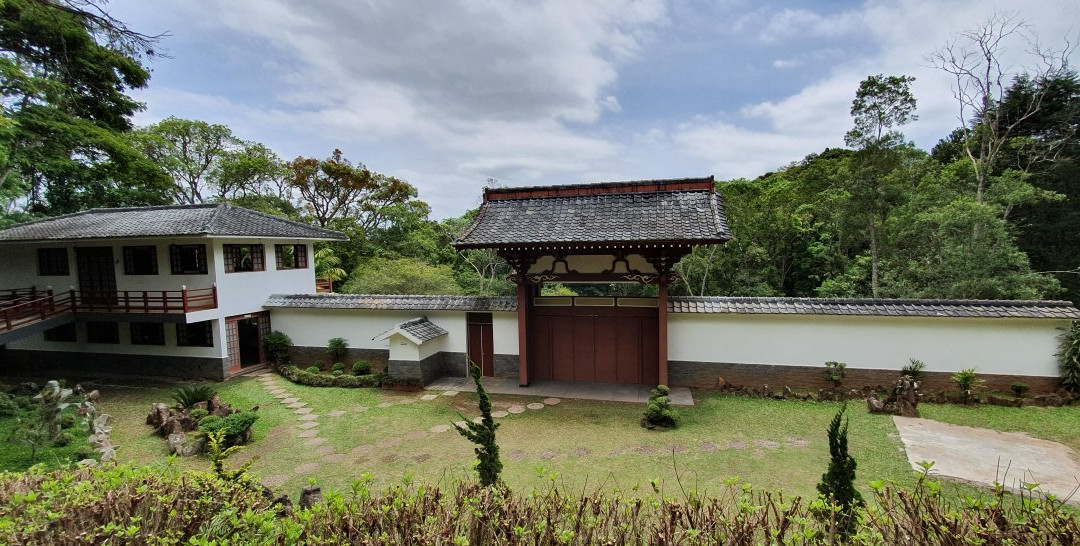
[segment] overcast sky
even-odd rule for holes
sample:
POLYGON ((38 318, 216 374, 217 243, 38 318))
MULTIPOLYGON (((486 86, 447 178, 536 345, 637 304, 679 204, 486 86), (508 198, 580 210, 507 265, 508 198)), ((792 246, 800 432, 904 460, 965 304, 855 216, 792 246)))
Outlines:
MULTIPOLYGON (((256 0, 184 1, 115 0, 109 6, 112 14, 143 33, 170 32, 162 45, 171 57, 154 60, 149 88, 134 95, 148 107, 136 120, 142 126, 172 115, 228 125, 241 138, 265 143, 287 160, 300 155, 324 158, 339 147, 349 159, 415 184, 438 218, 458 215, 479 204, 481 189, 490 177, 510 186, 716 175, 718 179, 754 177, 831 146, 839 146, 851 123, 848 112, 858 83, 872 73, 915 75, 919 120, 904 129, 908 137, 927 150, 958 124, 948 76, 930 67, 925 57, 959 32, 973 27, 995 11, 1016 9, 1046 43, 1058 46, 1080 26, 1076 0, 983 1, 915 0, 852 2, 785 2, 766 0, 571 0, 547 2, 496 0, 343 0, 335 1, 256 0)), ((1027 63, 1020 41, 1007 61, 1015 68, 1027 63)))

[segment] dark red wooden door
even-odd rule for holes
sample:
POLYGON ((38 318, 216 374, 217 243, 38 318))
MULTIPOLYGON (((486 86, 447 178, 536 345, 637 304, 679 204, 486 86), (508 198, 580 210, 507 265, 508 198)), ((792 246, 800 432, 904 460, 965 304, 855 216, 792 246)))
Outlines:
POLYGON ((530 379, 639 384, 655 384, 658 380, 658 314, 656 308, 629 307, 587 307, 581 306, 553 307, 533 307, 530 320, 529 357, 530 379))
POLYGON ((469 360, 481 367, 482 375, 488 377, 494 376, 494 364, 492 314, 488 313, 467 313, 467 332, 468 346, 467 350, 469 360))
POLYGON ((90 304, 112 304, 116 302, 116 276, 113 255, 111 247, 80 247, 75 249, 80 295, 83 302, 90 304))

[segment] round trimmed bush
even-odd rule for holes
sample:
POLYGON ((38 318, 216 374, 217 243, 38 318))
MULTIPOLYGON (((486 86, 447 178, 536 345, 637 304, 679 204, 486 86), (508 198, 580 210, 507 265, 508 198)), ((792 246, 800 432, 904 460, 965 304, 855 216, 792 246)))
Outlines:
POLYGON ((370 363, 363 360, 361 360, 354 363, 351 370, 352 374, 357 376, 364 375, 368 375, 372 373, 372 368, 370 363))

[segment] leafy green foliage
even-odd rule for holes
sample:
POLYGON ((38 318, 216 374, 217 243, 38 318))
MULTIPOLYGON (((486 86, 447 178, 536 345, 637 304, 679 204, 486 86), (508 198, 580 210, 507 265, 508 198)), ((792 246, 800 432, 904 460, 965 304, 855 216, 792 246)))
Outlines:
POLYGON ((351 373, 358 376, 367 375, 372 373, 372 368, 370 363, 363 360, 358 361, 354 362, 351 368, 351 373))
MULTIPOLYGON (((332 361, 339 363, 346 357, 348 344, 344 338, 338 337, 329 339, 326 352, 332 361)), ((344 369, 344 365, 342 364, 342 370, 344 369)), ((334 365, 336 368, 337 364, 334 365)))
POLYGON ((854 532, 857 525, 857 510, 866 504, 855 486, 857 463, 848 451, 848 421, 844 416, 847 407, 845 403, 832 420, 828 429, 830 460, 827 471, 816 488, 826 501, 839 508, 835 511, 831 511, 825 518, 832 526, 840 536, 849 536, 854 532))
POLYGON ((909 363, 905 365, 901 368, 901 375, 908 377, 915 381, 920 381, 921 377, 926 365, 923 361, 914 358, 909 359, 909 363))
POLYGON ((30 449, 30 460, 35 461, 39 451, 46 447, 64 447, 70 444, 73 437, 69 432, 65 437, 63 422, 66 410, 87 407, 88 403, 77 398, 71 389, 62 388, 57 380, 47 381, 44 387, 33 399, 35 403, 33 411, 23 413, 17 417, 15 426, 12 430, 10 439, 27 443, 30 449))
POLYGON ((665 385, 659 385, 650 391, 650 396, 641 423, 645 428, 675 428, 679 419, 679 414, 675 408, 670 405, 670 389, 665 385))
POLYGON ((364 263, 354 270, 341 289, 344 293, 373 294, 460 294, 462 291, 455 279, 453 270, 449 266, 429 264, 417 258, 407 258, 387 259, 377 258, 364 263))
POLYGON ((11 396, 6 393, 0 393, 0 417, 9 417, 17 415, 22 412, 20 406, 15 402, 11 396))
POLYGON ((952 376, 952 380, 959 390, 965 403, 970 402, 973 400, 977 390, 981 387, 983 381, 977 377, 976 368, 967 368, 957 372, 952 376))
POLYGON ((278 366, 280 366, 288 363, 291 357, 291 351, 294 345, 290 337, 281 331, 275 330, 265 336, 263 341, 267 356, 278 366))
POLYGON ((176 403, 177 409, 185 409, 190 408, 196 404, 202 402, 207 402, 213 398, 216 393, 216 389, 211 385, 184 385, 173 390, 172 398, 176 403))
POLYGON ((846 363, 833 361, 825 362, 824 378, 835 387, 840 387, 846 374, 846 363))
POLYGON ((466 426, 454 425, 455 429, 464 437, 476 445, 475 452, 479 461, 476 467, 481 486, 486 487, 501 485, 500 475, 503 467, 499 455, 499 447, 496 441, 496 430, 499 426, 494 420, 491 414, 491 404, 490 399, 482 383, 480 367, 470 361, 470 371, 477 389, 478 404, 481 415, 481 423, 476 423, 461 416, 466 426))
POLYGON ((1010 385, 1010 389, 1014 396, 1019 398, 1023 398, 1030 391, 1030 387, 1028 384, 1021 382, 1015 382, 1010 385))
POLYGON ((219 432, 223 433, 225 443, 231 446, 245 443, 250 429, 259 417, 256 412, 246 411, 239 411, 223 417, 212 415, 203 418, 198 424, 199 430, 209 436, 219 432))
POLYGON ((255 482, 248 472, 258 456, 252 458, 236 469, 226 469, 225 463, 229 457, 242 450, 243 446, 229 443, 227 430, 220 428, 207 432, 206 453, 216 476, 223 481, 248 485, 255 482))
POLYGON ((1059 361, 1061 382, 1062 387, 1075 394, 1080 393, 1080 321, 1073 321, 1059 338, 1060 343, 1057 355, 1059 361))
POLYGON ((382 374, 371 374, 369 369, 367 374, 336 374, 325 373, 314 367, 302 370, 294 366, 286 366, 280 370, 281 375, 290 381, 303 385, 317 387, 341 387, 350 388, 379 387, 385 379, 382 374))
POLYGON ((314 374, 318 374, 322 372, 321 367, 317 365, 313 365, 311 366, 310 366, 304 370, 307 373, 314 374))

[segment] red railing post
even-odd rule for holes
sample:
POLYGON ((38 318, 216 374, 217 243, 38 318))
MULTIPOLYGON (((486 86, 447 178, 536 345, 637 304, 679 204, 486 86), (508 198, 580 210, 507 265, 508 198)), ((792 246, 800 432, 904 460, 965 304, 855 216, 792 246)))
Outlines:
POLYGON ((186 285, 182 285, 181 290, 181 299, 183 311, 185 313, 187 313, 189 309, 188 298, 188 294, 187 290, 186 285))
POLYGON ((71 311, 74 312, 76 311, 76 292, 72 287, 69 292, 71 311))
POLYGON ((217 309, 218 305, 218 295, 217 290, 216 283, 213 283, 212 287, 213 303, 213 308, 217 309))

